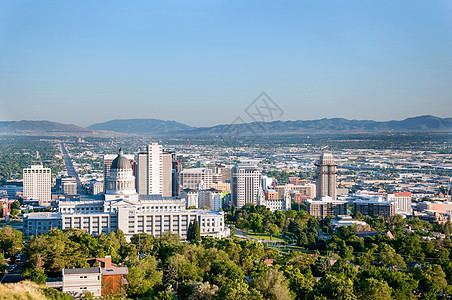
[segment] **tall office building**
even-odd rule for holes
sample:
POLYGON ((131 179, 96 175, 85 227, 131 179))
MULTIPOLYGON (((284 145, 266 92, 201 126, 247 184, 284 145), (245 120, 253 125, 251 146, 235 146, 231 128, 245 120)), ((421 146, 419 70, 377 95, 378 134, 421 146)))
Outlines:
POLYGON ((261 171, 259 167, 255 165, 251 164, 238 164, 232 168, 231 175, 232 179, 231 190, 232 201, 237 209, 241 209, 245 204, 250 203, 257 203, 259 192, 262 189, 261 184, 262 181, 261 176, 261 171))
POLYGON ((23 197, 26 199, 39 199, 39 205, 46 206, 50 205, 51 197, 51 168, 45 168, 41 165, 33 165, 23 170, 23 197))
POLYGON ((321 199, 325 197, 331 197, 332 201, 336 199, 336 165, 332 155, 328 153, 322 153, 318 161, 315 165, 317 166, 316 177, 316 198, 321 199))
MULTIPOLYGON (((110 154, 106 154, 105 156, 104 154, 104 168, 103 172, 104 178, 104 187, 103 191, 105 194, 107 188, 106 181, 110 174, 110 168, 113 161, 117 156, 117 155, 110 154)), ((130 160, 128 161, 133 165, 134 163, 134 155, 132 154, 128 154, 123 156, 130 160)))
POLYGON ((150 144, 145 151, 138 153, 137 189, 137 191, 140 195, 148 195, 157 194, 165 196, 163 197, 168 197, 172 196, 172 154, 164 152, 163 153, 162 146, 157 143, 150 144))
POLYGON ((163 197, 171 197, 172 195, 172 161, 173 161, 171 153, 163 152, 162 157, 162 190, 163 188, 162 193, 163 197))
POLYGON ((163 195, 163 155, 162 146, 157 143, 152 144, 148 145, 146 151, 140 152, 138 155, 138 162, 137 183, 138 181, 137 192, 141 195, 158 194, 163 195))

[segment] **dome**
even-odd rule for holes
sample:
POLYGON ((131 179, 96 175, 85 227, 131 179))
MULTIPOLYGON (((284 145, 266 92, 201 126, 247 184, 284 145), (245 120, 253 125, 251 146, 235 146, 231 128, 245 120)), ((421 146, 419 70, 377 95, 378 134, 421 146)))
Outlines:
POLYGON ((132 170, 132 167, 129 161, 130 160, 126 158, 123 153, 122 148, 120 148, 119 151, 118 155, 113 161, 111 165, 110 169, 127 170, 132 170))

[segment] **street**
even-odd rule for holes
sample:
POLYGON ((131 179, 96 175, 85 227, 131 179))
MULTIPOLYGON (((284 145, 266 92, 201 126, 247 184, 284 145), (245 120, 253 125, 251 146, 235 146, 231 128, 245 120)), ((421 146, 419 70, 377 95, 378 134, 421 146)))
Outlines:
POLYGON ((23 280, 23 278, 21 275, 22 271, 25 261, 25 255, 21 255, 21 261, 16 262, 17 267, 16 267, 14 271, 10 272, 9 271, 3 279, 2 283, 14 283, 19 282, 23 280))
POLYGON ((64 154, 65 165, 69 176, 76 178, 77 186, 77 192, 79 195, 83 195, 84 194, 84 190, 82 187, 82 185, 78 175, 73 166, 73 164, 69 154, 64 143, 61 143, 61 148, 63 156, 64 154))

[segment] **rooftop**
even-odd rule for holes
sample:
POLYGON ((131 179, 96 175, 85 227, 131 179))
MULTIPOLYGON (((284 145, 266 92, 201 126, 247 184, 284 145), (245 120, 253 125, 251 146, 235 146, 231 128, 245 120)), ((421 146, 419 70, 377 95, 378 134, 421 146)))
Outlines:
POLYGON ((128 273, 128 268, 126 267, 116 267, 114 268, 102 268, 102 275, 106 276, 111 275, 127 275, 128 273))
POLYGON ((81 274, 101 274, 101 268, 99 267, 93 267, 91 268, 77 268, 63 269, 63 277, 64 275, 81 274))
POLYGON ((61 217, 61 213, 49 212, 40 212, 36 213, 32 213, 26 214, 23 216, 26 217, 29 219, 60 219, 61 217))

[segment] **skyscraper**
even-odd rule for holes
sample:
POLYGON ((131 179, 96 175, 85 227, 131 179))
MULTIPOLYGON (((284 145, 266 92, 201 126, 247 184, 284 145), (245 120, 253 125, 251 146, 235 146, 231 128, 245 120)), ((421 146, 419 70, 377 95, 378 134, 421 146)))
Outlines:
POLYGON ((170 153, 163 153, 162 146, 157 143, 152 144, 148 145, 146 151, 140 152, 138 155, 137 188, 137 192, 141 195, 159 194, 168 197, 172 196, 172 157, 170 153))
POLYGON ((33 165, 23 170, 23 197, 26 199, 39 199, 39 205, 46 206, 50 205, 51 197, 51 168, 45 168, 41 165, 33 165))
POLYGON ((322 153, 318 161, 315 165, 317 166, 316 177, 316 196, 319 200, 327 196, 331 197, 332 201, 336 199, 336 165, 333 158, 332 154, 326 153, 322 153))
POLYGON ((162 193, 163 197, 171 197, 172 195, 172 154, 170 153, 164 152, 162 156, 162 187, 163 188, 162 193))
POLYGON ((232 201, 237 209, 241 209, 245 204, 250 203, 257 203, 257 199, 259 192, 262 188, 261 183, 261 171, 259 167, 255 165, 251 164, 238 164, 232 168, 231 175, 232 179, 231 190, 232 201))

